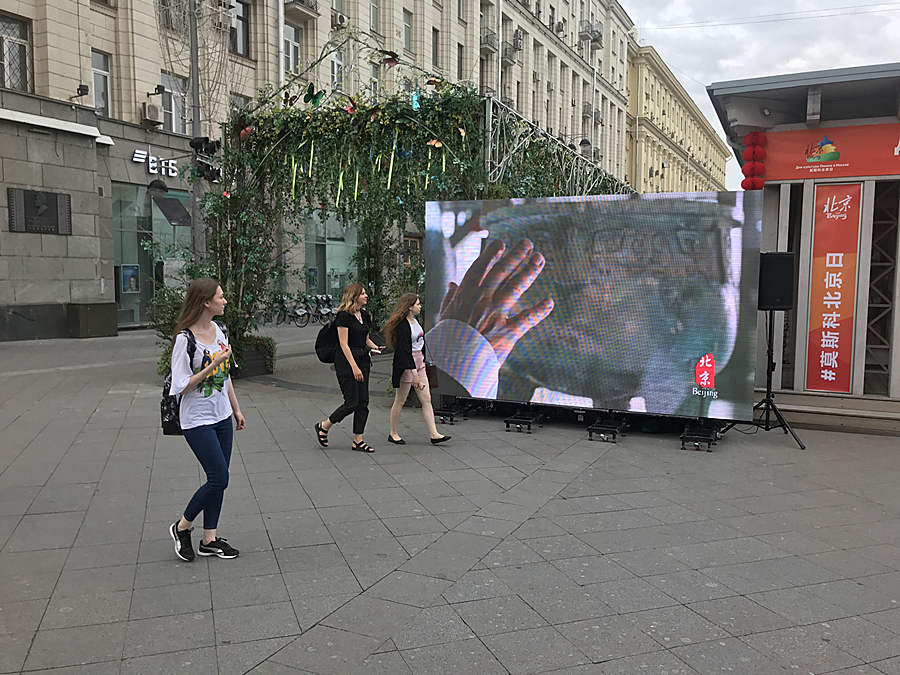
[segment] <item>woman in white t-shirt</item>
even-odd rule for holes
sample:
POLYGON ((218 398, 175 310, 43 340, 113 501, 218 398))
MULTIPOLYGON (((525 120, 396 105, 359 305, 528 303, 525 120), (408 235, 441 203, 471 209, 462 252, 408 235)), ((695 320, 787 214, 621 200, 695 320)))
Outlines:
POLYGON ((204 515, 203 536, 198 548, 198 554, 229 559, 237 557, 239 552, 224 539, 217 536, 218 519, 221 511, 224 491, 228 485, 233 436, 232 414, 238 431, 246 426, 230 381, 231 348, 222 323, 212 321, 214 317, 223 315, 227 303, 217 280, 202 277, 189 284, 173 337, 171 393, 181 395, 179 415, 181 428, 186 440, 206 473, 207 482, 196 491, 180 519, 169 527, 177 557, 190 562, 195 556, 191 539, 192 523, 202 510, 204 515))
POLYGON ((394 444, 406 444, 398 432, 400 414, 411 387, 415 388, 420 401, 432 444, 438 444, 450 440, 451 436, 444 436, 437 430, 432 406, 430 390, 425 369, 425 332, 415 317, 422 311, 418 295, 414 293, 407 293, 400 297, 391 316, 384 325, 384 335, 388 346, 394 349, 392 376, 392 384, 395 389, 395 399, 390 412, 390 433, 387 440, 394 444))

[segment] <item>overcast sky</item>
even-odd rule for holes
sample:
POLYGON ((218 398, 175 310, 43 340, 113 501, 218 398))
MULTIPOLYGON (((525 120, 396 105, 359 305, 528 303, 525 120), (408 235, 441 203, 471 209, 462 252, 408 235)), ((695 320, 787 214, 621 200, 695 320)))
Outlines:
MULTIPOLYGON (((653 45, 720 135, 725 136, 704 88, 711 82, 900 61, 897 36, 900 32, 900 2, 876 3, 872 0, 824 0, 820 2, 805 0, 759 0, 754 3, 724 2, 713 0, 620 0, 637 27, 640 45, 653 45), (661 28, 703 22, 713 22, 733 25, 657 30, 661 28), (815 16, 804 20, 784 20, 789 12, 794 16, 815 16), (761 23, 738 24, 742 21, 756 21, 761 23)), ((742 176, 734 155, 727 165, 727 187, 738 190, 742 176)))

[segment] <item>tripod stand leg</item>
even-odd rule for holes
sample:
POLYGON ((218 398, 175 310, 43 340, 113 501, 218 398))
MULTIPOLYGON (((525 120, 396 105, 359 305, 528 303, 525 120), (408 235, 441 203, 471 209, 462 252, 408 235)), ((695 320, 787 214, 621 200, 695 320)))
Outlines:
POLYGON ((806 447, 783 416, 776 404, 772 400, 771 405, 772 410, 786 433, 791 433, 790 434, 802 450, 806 450, 806 447))

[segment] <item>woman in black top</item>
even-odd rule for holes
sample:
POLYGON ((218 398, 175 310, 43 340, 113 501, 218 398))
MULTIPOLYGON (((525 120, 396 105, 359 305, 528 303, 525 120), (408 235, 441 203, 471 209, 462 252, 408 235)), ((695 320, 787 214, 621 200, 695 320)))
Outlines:
POLYGON ((452 437, 442 435, 436 428, 429 386, 425 366, 425 346, 424 331, 416 318, 421 310, 419 296, 414 293, 407 293, 400 297, 391 316, 384 324, 384 334, 388 346, 394 349, 392 384, 395 389, 395 398, 390 415, 390 431, 388 442, 395 444, 405 444, 404 440, 399 436, 398 429, 400 415, 411 388, 415 389, 422 406, 422 410, 432 443, 436 445, 448 441, 452 437))
POLYGON ((335 320, 339 344, 335 359, 335 370, 345 402, 326 420, 315 425, 318 441, 322 447, 328 447, 328 432, 333 425, 340 422, 352 413, 354 441, 352 446, 353 450, 371 453, 375 450, 363 441, 362 435, 367 421, 369 396, 368 385, 371 362, 368 353, 381 354, 380 349, 369 337, 371 322, 370 315, 363 308, 367 301, 366 291, 360 284, 352 283, 346 288, 335 320))

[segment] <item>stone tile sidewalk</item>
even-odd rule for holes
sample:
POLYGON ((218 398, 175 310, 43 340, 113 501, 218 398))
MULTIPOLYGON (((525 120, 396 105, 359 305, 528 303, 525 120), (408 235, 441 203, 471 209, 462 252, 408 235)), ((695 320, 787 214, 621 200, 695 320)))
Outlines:
POLYGON ((184 440, 159 435, 154 341, 144 333, 106 340, 34 342, 0 346, 0 387, 0 673, 120 675, 176 673, 366 675, 543 674, 561 675, 838 673, 898 675, 900 666, 900 459, 895 438, 802 431, 806 452, 778 432, 743 435, 731 431, 713 454, 680 451, 672 436, 633 434, 612 445, 588 442, 582 428, 554 424, 529 435, 504 432, 500 419, 478 416, 444 429, 455 437, 448 446, 430 446, 417 410, 403 412, 404 447, 386 444, 388 398, 375 395, 367 439, 378 448, 374 456, 351 452, 347 428, 334 429, 329 450, 318 448, 312 429, 340 400, 331 372, 306 354, 315 331, 279 333, 287 346, 276 377, 237 383, 248 425, 236 442, 220 532, 243 552, 238 559, 178 562, 166 531, 203 477, 184 440))

